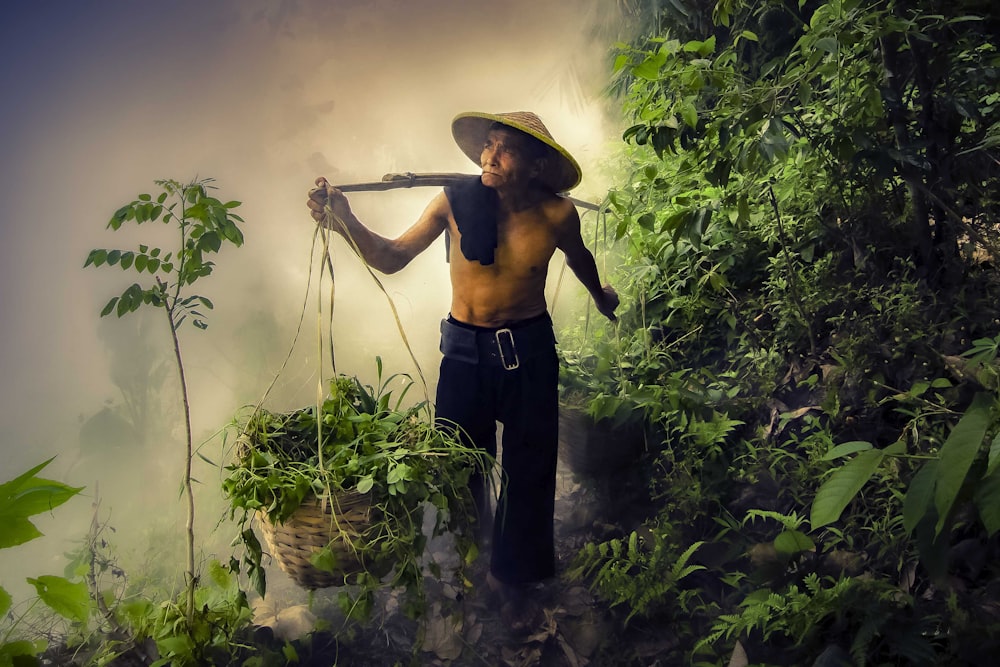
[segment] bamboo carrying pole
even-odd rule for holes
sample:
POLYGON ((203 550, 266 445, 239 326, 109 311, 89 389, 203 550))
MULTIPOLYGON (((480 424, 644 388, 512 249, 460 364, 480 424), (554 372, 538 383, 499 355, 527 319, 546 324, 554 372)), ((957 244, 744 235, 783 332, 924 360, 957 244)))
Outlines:
MULTIPOLYGON (((454 173, 433 173, 417 174, 408 172, 406 173, 391 173, 384 175, 381 181, 373 182, 338 185, 331 186, 345 192, 381 191, 393 189, 430 186, 445 186, 452 185, 462 180, 475 176, 470 174, 454 173)), ((588 210, 599 211, 601 207, 596 204, 571 197, 567 197, 574 205, 588 210)))
MULTIPOLYGON (((384 175, 381 181, 361 183, 336 185, 332 186, 344 192, 384 191, 394 189, 428 186, 435 186, 442 187, 451 185, 475 176, 471 174, 455 173, 429 173, 417 174, 410 172, 404 173, 389 173, 384 175)), ((566 197, 577 207, 596 212, 600 215, 605 208, 604 206, 571 197, 566 197)), ((557 298, 562 276, 560 272, 560 278, 556 288, 557 298)), ((449 238, 446 236, 446 257, 449 238)), ((586 315, 589 323, 589 307, 586 315)))

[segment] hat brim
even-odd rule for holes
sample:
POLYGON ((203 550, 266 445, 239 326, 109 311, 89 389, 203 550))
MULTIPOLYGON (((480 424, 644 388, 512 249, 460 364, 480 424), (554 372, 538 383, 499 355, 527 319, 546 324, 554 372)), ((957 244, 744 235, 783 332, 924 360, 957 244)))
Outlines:
POLYGON ((539 141, 550 149, 550 157, 544 173, 539 178, 556 192, 566 192, 577 186, 582 178, 582 171, 576 160, 561 146, 548 136, 510 116, 476 112, 468 112, 457 115, 452 122, 452 134, 459 147, 475 164, 479 165, 483 147, 491 127, 496 122, 529 135, 539 141))

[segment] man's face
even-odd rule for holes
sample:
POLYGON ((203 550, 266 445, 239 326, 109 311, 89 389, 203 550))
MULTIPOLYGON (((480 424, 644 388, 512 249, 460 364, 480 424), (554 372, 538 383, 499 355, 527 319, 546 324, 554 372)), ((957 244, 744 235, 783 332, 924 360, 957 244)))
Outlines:
POLYGON ((516 130, 494 129, 489 132, 482 150, 480 161, 483 172, 482 181, 484 185, 494 188, 524 187, 540 173, 540 160, 532 158, 528 142, 532 140, 516 130))

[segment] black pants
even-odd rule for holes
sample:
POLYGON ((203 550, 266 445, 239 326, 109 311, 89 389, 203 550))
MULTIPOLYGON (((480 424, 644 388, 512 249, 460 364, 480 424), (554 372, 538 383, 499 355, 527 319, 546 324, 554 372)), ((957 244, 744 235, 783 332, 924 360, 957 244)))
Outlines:
MULTIPOLYGON (((538 581, 554 575, 553 517, 558 437, 558 362, 550 318, 546 315, 509 326, 510 338, 502 329, 500 347, 506 348, 498 354, 497 330, 464 325, 451 320, 442 326, 442 358, 436 403, 436 417, 442 425, 457 424, 472 444, 496 457, 496 421, 503 423, 500 496, 493 521, 491 571, 503 583, 520 584, 538 581)), ((477 474, 470 483, 483 524, 490 523, 489 481, 477 474)))

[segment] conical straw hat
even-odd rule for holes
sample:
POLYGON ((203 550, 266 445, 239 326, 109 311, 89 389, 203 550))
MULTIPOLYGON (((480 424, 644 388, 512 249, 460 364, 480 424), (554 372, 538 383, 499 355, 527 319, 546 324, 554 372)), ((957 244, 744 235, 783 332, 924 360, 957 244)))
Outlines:
POLYGON ((531 112, 515 112, 496 114, 473 112, 462 113, 456 116, 452 123, 452 133, 459 147, 475 164, 479 165, 483 147, 488 135, 490 127, 496 122, 520 131, 538 140, 550 149, 546 168, 540 179, 555 192, 565 192, 578 185, 582 177, 581 168, 574 158, 562 147, 557 143, 537 115, 531 112))

